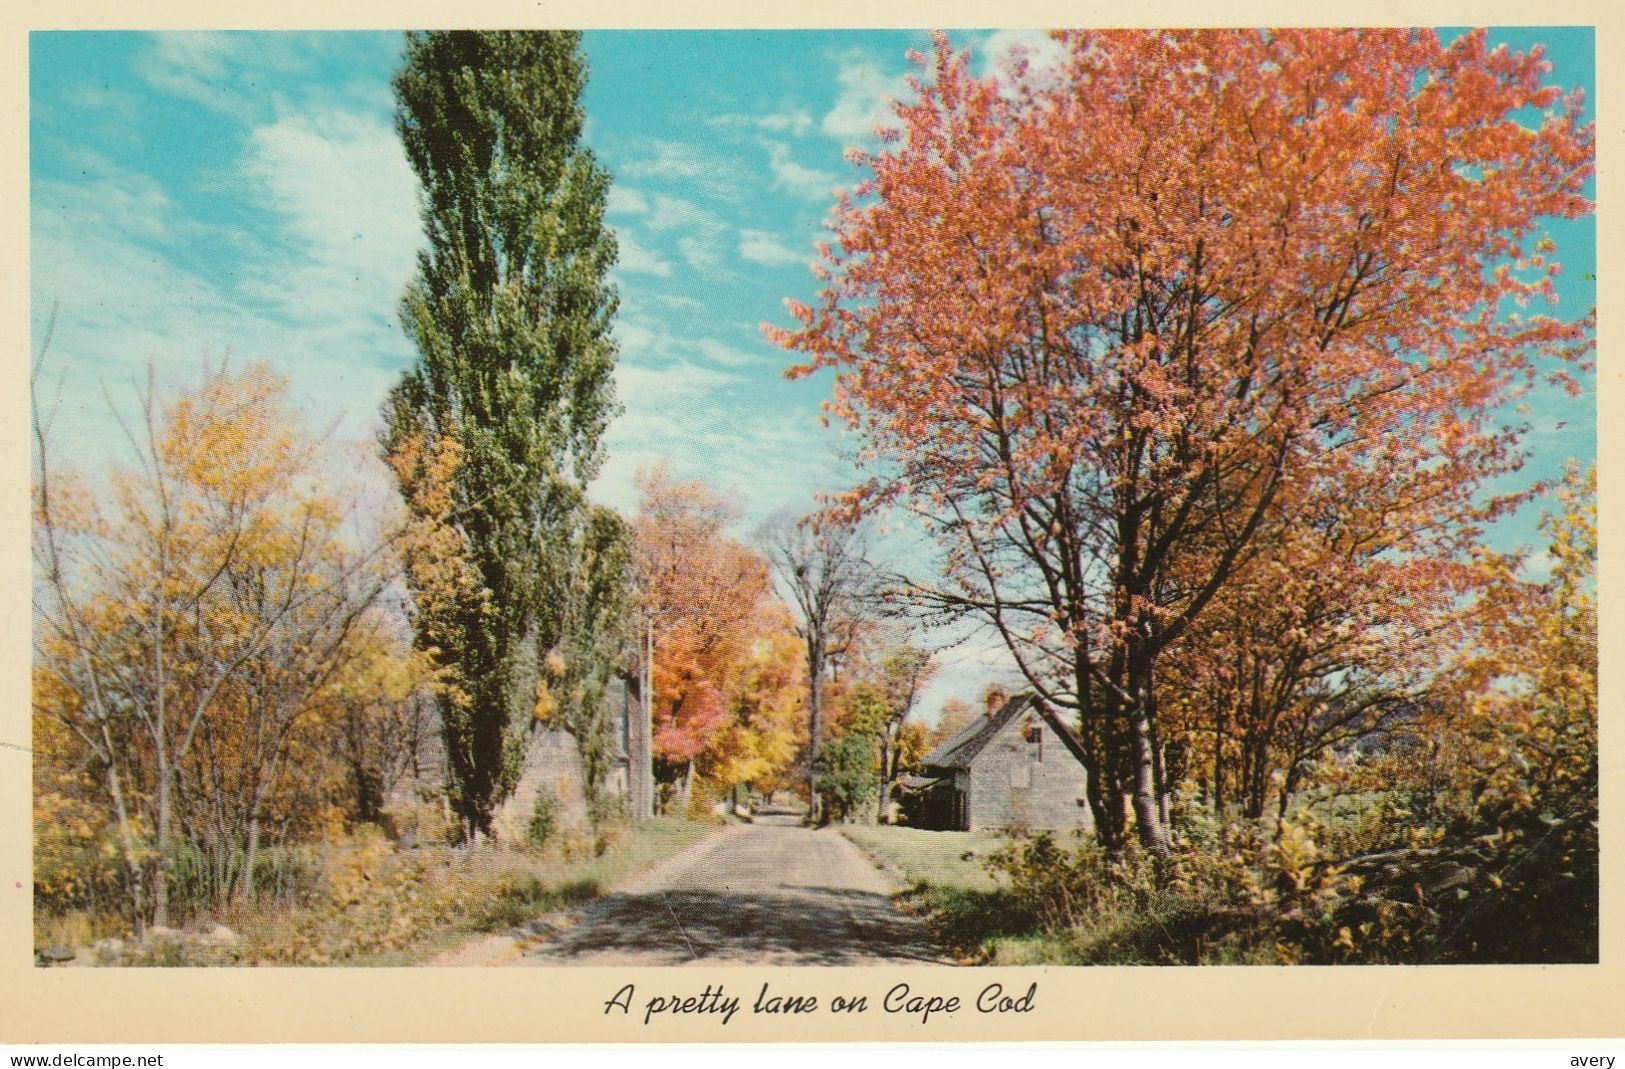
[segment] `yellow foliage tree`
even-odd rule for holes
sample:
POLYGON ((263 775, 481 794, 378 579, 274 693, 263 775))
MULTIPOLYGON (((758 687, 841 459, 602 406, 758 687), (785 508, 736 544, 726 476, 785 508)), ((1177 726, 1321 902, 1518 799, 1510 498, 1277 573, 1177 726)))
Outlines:
POLYGON ((769 618, 763 634, 754 641, 749 658, 737 677, 729 699, 730 718, 722 733, 711 774, 723 791, 746 785, 769 791, 788 782, 807 737, 803 702, 805 666, 801 643, 783 606, 776 606, 777 612, 763 614, 769 618))
POLYGON ((149 374, 138 429, 130 435, 135 463, 111 470, 103 496, 51 461, 47 418, 35 404, 34 546, 36 573, 34 707, 41 764, 93 769, 98 795, 116 828, 137 923, 167 924, 177 845, 183 836, 209 869, 215 891, 225 896, 250 876, 267 826, 289 832, 319 800, 309 795, 326 781, 311 770, 332 767, 313 740, 332 717, 332 692, 357 651, 382 626, 378 595, 390 579, 379 551, 361 551, 343 528, 347 517, 324 482, 317 443, 300 433, 280 378, 262 363, 237 372, 207 367, 198 387, 161 398, 149 374))

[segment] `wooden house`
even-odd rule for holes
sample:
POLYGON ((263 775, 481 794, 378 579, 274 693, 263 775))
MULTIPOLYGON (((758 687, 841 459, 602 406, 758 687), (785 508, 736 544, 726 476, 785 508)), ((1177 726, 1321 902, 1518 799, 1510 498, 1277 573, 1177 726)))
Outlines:
POLYGON ((904 779, 903 810, 907 824, 941 830, 990 831, 1011 830, 1069 830, 1093 827, 1092 813, 1087 806, 1081 744, 1068 725, 1028 694, 1021 694, 988 711, 930 752, 923 760, 923 774, 904 779))

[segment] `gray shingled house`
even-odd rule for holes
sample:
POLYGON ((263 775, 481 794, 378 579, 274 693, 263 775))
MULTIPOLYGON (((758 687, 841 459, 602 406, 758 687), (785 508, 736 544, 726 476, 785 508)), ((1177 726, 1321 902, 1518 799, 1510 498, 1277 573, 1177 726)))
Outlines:
POLYGON ((1094 823, 1086 799, 1081 743, 1063 721, 1028 694, 1021 694, 981 716, 925 756, 922 774, 903 780, 905 821, 916 826, 940 830, 1066 830, 1088 828, 1094 823))

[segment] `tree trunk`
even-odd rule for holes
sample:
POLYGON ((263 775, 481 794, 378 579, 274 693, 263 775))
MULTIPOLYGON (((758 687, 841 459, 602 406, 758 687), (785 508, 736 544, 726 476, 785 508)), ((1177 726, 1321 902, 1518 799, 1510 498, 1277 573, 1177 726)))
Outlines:
POLYGON ((135 930, 138 937, 144 933, 145 923, 144 867, 123 791, 121 779, 110 757, 113 752, 111 739, 104 720, 101 731, 108 748, 108 782, 113 801, 120 834, 123 843, 125 864, 130 874, 135 930))
POLYGON ((1171 830, 1171 785, 1168 780, 1165 749, 1161 739, 1156 713, 1155 691, 1148 679, 1146 704, 1148 711, 1149 738, 1153 757, 1153 781, 1159 822, 1167 835, 1171 830))
POLYGON ((1296 772, 1296 759, 1283 775, 1277 801, 1278 810, 1277 817, 1277 835, 1283 830, 1286 822, 1286 815, 1292 795, 1296 792, 1299 777, 1296 772))
POLYGON ((1121 853, 1134 820, 1125 792, 1111 765, 1117 758, 1114 740, 1108 734, 1105 715, 1095 712, 1088 721, 1083 721, 1080 733, 1083 739, 1086 797, 1094 820, 1097 840, 1104 849, 1116 856, 1121 853))
POLYGON ((1247 778, 1244 805, 1244 815, 1250 819, 1262 819, 1267 799, 1267 755, 1265 746, 1255 744, 1250 747, 1245 770, 1247 778))
POLYGON ((1132 801, 1136 824, 1141 842, 1157 856, 1166 856, 1169 851, 1166 830, 1161 820, 1156 794, 1154 769, 1155 759, 1150 739, 1149 723, 1142 712, 1137 712, 1131 724, 1136 773, 1132 801))
POLYGON ((260 834, 260 817, 257 813, 250 818, 248 839, 242 876, 246 900, 252 903, 258 898, 254 875, 260 834))
POLYGON ((167 540, 169 522, 167 494, 161 498, 163 507, 157 545, 157 576, 159 583, 154 604, 153 641, 152 654, 155 684, 153 718, 156 765, 156 785, 158 794, 155 836, 158 863, 154 891, 154 926, 168 926, 168 891, 170 856, 169 850, 171 789, 170 771, 168 766, 165 652, 164 583, 169 578, 167 540))
POLYGON ((1133 700, 1129 712, 1130 744, 1134 770, 1132 801, 1136 825, 1142 844, 1158 857, 1165 857, 1169 852, 1167 830, 1161 819, 1158 797, 1157 765, 1151 718, 1154 712, 1151 697, 1151 676, 1149 658, 1141 651, 1133 651, 1130 662, 1133 674, 1130 690, 1133 700))
POLYGON ((819 823, 822 814, 817 788, 816 761, 821 737, 821 706, 823 685, 824 653, 821 640, 813 639, 808 642, 809 690, 809 711, 808 764, 807 776, 809 816, 813 824, 819 823))
POLYGON ((1087 648, 1080 645, 1073 660, 1073 676, 1078 702, 1077 728, 1084 756, 1085 780, 1085 796, 1094 822, 1096 839, 1104 849, 1114 854, 1120 853, 1123 843, 1122 806, 1107 778, 1103 754, 1110 755, 1110 748, 1105 743, 1103 714, 1095 705, 1087 648))
POLYGON ((160 732, 159 758, 157 765, 157 781, 158 801, 155 837, 158 865, 154 891, 154 926, 165 927, 169 926, 168 891, 170 855, 171 789, 169 768, 163 752, 164 740, 160 732))
POLYGON ((895 742, 890 725, 883 732, 881 743, 881 771, 879 795, 876 818, 876 823, 887 823, 893 780, 895 776, 895 742))

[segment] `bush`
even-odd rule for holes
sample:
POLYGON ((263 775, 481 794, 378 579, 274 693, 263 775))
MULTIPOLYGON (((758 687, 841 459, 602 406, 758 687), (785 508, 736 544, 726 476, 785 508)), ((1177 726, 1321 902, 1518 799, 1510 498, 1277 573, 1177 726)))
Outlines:
POLYGON ((199 845, 181 843, 171 850, 170 909, 176 917, 187 918, 206 913, 229 898, 283 904, 308 903, 319 892, 322 875, 322 862, 320 848, 309 846, 264 846, 256 852, 252 872, 245 871, 246 852, 235 849, 227 855, 199 845))
POLYGON ((877 800, 879 793, 878 759, 875 738, 861 734, 851 734, 828 742, 821 747, 814 762, 818 793, 822 802, 824 821, 846 820, 877 800))
POLYGON ((590 826, 602 836, 607 836, 612 843, 614 837, 614 828, 628 820, 627 798, 623 795, 615 794, 606 794, 601 790, 587 800, 587 813, 590 826))
MULTIPOLYGON (((64 916, 77 912, 120 918, 127 929, 131 920, 131 891, 129 873, 122 859, 122 845, 113 828, 97 821, 94 815, 76 811, 65 813, 51 811, 48 818, 34 820, 33 892, 36 923, 45 917, 64 916)), ((36 811, 42 803, 36 798, 36 811)))
POLYGON ((531 849, 538 852, 544 849, 554 836, 558 825, 558 803, 556 797, 548 790, 544 788, 538 791, 526 828, 526 841, 531 849))
POLYGON ((1195 840, 1184 840, 1169 857, 1159 860, 1133 843, 1114 856, 1090 838, 1063 846, 1050 832, 1011 841, 987 859, 988 869, 1007 883, 1011 897, 1050 934, 1046 946, 1037 949, 1039 960, 1078 964, 1135 964, 1282 963, 1304 959, 1301 943, 1312 923, 1324 927, 1325 908, 1315 904, 1319 880, 1300 870, 1307 861, 1293 845, 1284 850, 1272 845, 1260 826, 1203 827, 1195 840))

